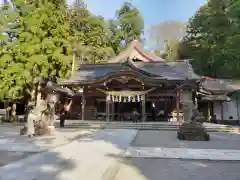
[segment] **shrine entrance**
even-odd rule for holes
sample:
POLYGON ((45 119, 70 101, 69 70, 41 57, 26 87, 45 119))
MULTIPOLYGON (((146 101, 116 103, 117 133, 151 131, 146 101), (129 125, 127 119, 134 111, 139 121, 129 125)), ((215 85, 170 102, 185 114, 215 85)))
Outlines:
POLYGON ((84 86, 84 92, 82 95, 83 103, 81 108, 83 113, 82 119, 92 120, 113 121, 132 121, 132 113, 136 110, 139 114, 138 120, 143 122, 146 121, 167 121, 178 120, 180 119, 179 102, 180 99, 176 84, 162 83, 157 85, 144 82, 139 79, 133 75, 125 76, 117 75, 114 77, 109 78, 104 81, 98 84, 91 86, 84 86))
POLYGON ((130 121, 131 119, 131 115, 133 110, 136 109, 137 111, 140 115, 139 119, 142 116, 141 111, 141 102, 114 102, 113 107, 114 105, 114 116, 113 121, 130 121))
POLYGON ((146 94, 155 89, 156 88, 152 88, 144 91, 109 91, 98 89, 106 94, 106 120, 109 121, 126 121, 131 120, 131 114, 134 109, 139 113, 139 121, 141 118, 141 121, 145 121, 146 113, 146 94))

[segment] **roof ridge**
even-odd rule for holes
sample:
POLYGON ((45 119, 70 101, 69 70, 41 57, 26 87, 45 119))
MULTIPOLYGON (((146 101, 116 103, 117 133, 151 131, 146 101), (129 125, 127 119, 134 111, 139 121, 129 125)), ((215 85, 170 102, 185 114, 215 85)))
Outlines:
POLYGON ((125 61, 129 58, 133 59, 134 57, 133 50, 137 51, 138 54, 148 61, 160 61, 164 62, 165 60, 159 57, 150 51, 146 50, 142 44, 139 40, 133 40, 125 49, 116 56, 108 61, 108 63, 110 63, 119 62, 124 60, 125 61))

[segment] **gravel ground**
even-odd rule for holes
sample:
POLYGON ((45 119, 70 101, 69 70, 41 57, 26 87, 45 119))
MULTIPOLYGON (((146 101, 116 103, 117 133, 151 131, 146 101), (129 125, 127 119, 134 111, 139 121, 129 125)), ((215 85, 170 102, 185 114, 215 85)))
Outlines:
POLYGON ((236 149, 240 150, 240 134, 229 133, 219 132, 214 133, 210 133, 210 141, 181 141, 176 138, 176 132, 172 131, 139 131, 135 139, 132 144, 132 146, 147 147, 157 147, 178 148, 184 148, 205 149, 236 149))
POLYGON ((210 161, 201 161, 169 159, 152 159, 136 158, 132 158, 126 160, 120 164, 117 172, 113 180, 129 180, 127 179, 136 180, 210 180, 214 179, 221 180, 240 180, 240 162, 214 161, 216 162, 210 161))

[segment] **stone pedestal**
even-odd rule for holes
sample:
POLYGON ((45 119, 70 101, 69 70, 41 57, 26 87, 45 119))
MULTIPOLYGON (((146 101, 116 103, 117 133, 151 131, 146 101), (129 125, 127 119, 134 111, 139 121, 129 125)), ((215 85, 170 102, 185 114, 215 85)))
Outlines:
POLYGON ((48 126, 50 136, 51 135, 53 135, 55 131, 55 126, 48 126))
POLYGON ((179 128, 178 132, 177 133, 177 138, 180 140, 197 141, 208 141, 210 140, 210 136, 209 135, 206 131, 202 124, 195 122, 184 122, 179 128))
MULTIPOLYGON (((40 121, 36 123, 35 122, 35 126, 34 128, 35 134, 36 136, 49 135, 53 135, 55 131, 55 126, 49 126, 48 123, 42 122, 44 121, 40 121)), ((27 133, 27 129, 28 129, 27 125, 24 125, 24 127, 20 129, 20 135, 26 135, 27 133)))
POLYGON ((44 135, 48 135, 50 134, 49 125, 48 121, 39 121, 37 122, 36 122, 34 127, 35 129, 35 135, 38 136, 44 135))

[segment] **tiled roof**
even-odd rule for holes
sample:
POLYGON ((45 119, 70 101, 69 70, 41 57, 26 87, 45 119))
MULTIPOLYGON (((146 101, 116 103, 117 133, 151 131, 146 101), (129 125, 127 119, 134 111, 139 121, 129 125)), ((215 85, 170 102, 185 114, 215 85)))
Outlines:
POLYGON ((202 79, 200 84, 202 89, 203 88, 205 90, 213 92, 213 93, 216 92, 216 93, 221 92, 225 93, 232 92, 238 90, 240 84, 236 85, 238 84, 231 82, 231 80, 218 79, 206 78, 205 77, 203 78, 202 79))
POLYGON ((194 73, 190 64, 186 62, 173 63, 153 62, 152 63, 146 62, 136 62, 129 61, 122 63, 115 63, 95 64, 81 65, 76 73, 68 79, 60 81, 59 84, 64 83, 62 84, 78 82, 91 83, 95 81, 100 79, 104 79, 106 76, 110 76, 119 73, 124 72, 122 73, 129 72, 134 73, 141 78, 145 79, 150 82, 151 80, 155 81, 164 79, 165 80, 178 80, 182 81, 187 80, 198 80, 199 76, 194 73))

